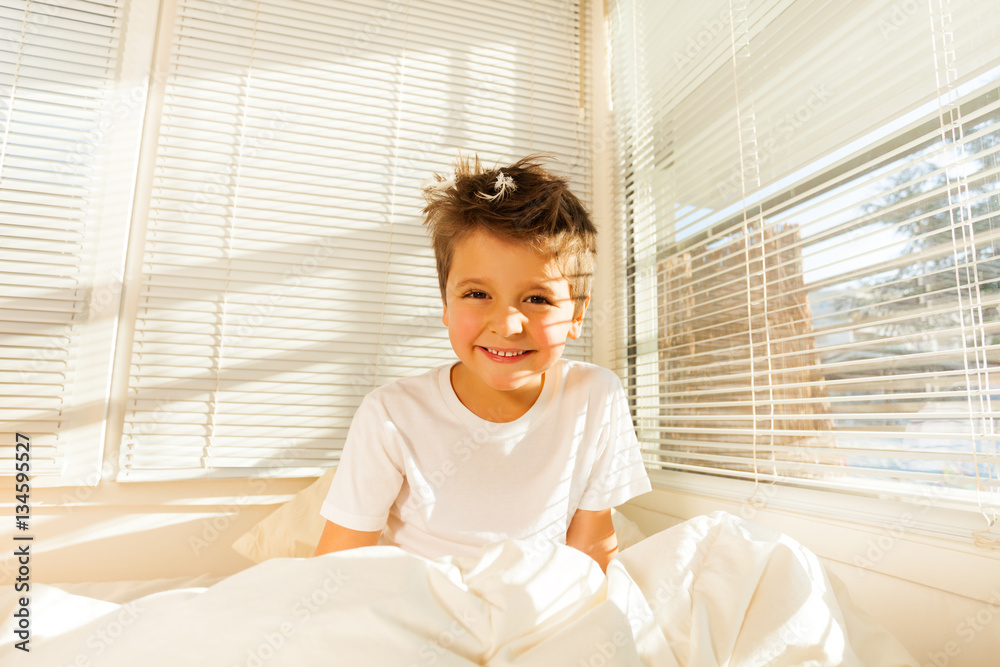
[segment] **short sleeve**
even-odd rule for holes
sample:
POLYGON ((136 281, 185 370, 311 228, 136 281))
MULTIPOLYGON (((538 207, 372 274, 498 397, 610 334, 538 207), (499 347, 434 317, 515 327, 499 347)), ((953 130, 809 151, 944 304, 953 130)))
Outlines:
POLYGON ((353 417, 338 467, 320 512, 323 517, 346 528, 361 531, 374 531, 384 529, 391 508, 399 493, 404 477, 397 432, 384 407, 374 394, 367 395, 353 417))
POLYGON ((619 379, 615 375, 609 392, 609 419, 601 435, 598 453, 588 479, 587 486, 577 508, 595 512, 620 505, 635 497, 651 490, 649 479, 641 458, 641 451, 633 426, 625 394, 619 379))

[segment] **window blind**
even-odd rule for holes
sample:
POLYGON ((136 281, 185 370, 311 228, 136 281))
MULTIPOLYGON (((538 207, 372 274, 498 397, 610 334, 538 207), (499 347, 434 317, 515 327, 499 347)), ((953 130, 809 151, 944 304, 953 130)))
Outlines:
MULTIPOLYGON (((97 266, 108 258, 100 232, 111 224, 105 200, 116 186, 103 179, 109 159, 109 130, 122 33, 120 2, 0 0, 0 294, 0 447, 5 461, 14 461, 15 441, 30 442, 31 476, 37 484, 98 482, 113 336, 107 334, 118 311, 122 266, 97 266), (118 270, 117 284, 100 276, 118 270)), ((121 259, 124 242, 111 241, 121 259)))
POLYGON ((992 523, 1000 510, 1000 454, 997 431, 1000 336, 997 241, 1000 230, 1000 6, 982 0, 945 0, 922 3, 746 2, 670 3, 618 0, 609 9, 612 92, 619 134, 616 167, 621 299, 628 324, 618 351, 648 466, 659 469, 906 499, 932 498, 982 512, 992 523))
MULTIPOLYGON (((264 475, 311 476, 335 463, 354 410, 368 391, 395 378, 416 374, 454 358, 443 325, 433 257, 421 217, 420 184, 435 172, 447 172, 460 152, 503 163, 537 151, 559 156, 553 168, 567 176, 585 200, 589 198, 588 132, 581 73, 583 54, 578 3, 511 1, 500 12, 490 3, 265 1, 230 5, 200 0, 180 0, 176 7, 148 213, 118 478, 128 480, 264 475)), ((567 356, 586 357, 585 341, 567 356)))

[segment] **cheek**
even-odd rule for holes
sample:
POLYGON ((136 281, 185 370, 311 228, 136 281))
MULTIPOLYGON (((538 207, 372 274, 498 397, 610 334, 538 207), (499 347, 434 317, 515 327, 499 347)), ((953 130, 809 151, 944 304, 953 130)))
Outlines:
POLYGON ((568 333, 570 325, 570 319, 563 317, 559 317, 540 322, 536 328, 536 337, 539 341, 552 345, 564 343, 568 333))
POLYGON ((454 341, 466 341, 470 339, 474 339, 479 334, 480 328, 478 320, 473 314, 459 310, 449 311, 449 337, 454 341))

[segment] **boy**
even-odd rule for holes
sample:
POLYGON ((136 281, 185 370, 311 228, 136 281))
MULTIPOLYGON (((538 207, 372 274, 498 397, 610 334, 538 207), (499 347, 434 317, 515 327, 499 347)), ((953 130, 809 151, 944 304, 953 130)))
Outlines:
POLYGON ((418 376, 389 383, 366 396, 353 419, 338 469, 320 513, 328 520, 315 554, 384 543, 427 557, 476 555, 487 544, 506 539, 561 541, 590 555, 604 569, 618 548, 609 509, 650 489, 621 384, 614 372, 593 365, 561 359, 566 340, 580 337, 589 298, 596 248, 596 229, 565 181, 548 173, 530 156, 502 169, 484 170, 479 162, 458 161, 455 178, 425 187, 426 221, 432 236, 444 309, 442 320, 459 361, 418 376))

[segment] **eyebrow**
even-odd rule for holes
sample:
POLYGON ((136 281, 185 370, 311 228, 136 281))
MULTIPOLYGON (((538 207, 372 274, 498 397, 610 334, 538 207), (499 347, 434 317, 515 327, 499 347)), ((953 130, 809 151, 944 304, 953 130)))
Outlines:
MULTIPOLYGON (((460 291, 469 287, 484 286, 489 288, 489 282, 479 278, 470 278, 462 281, 453 287, 456 291, 460 291)), ((554 294, 554 290, 544 283, 538 282, 527 286, 525 289, 529 291, 535 290, 542 291, 549 294, 554 294)), ((551 281, 556 282, 557 280, 551 281)))
POLYGON ((467 279, 462 281, 455 286, 455 290, 460 290, 467 287, 485 285, 485 282, 479 279, 467 279))

